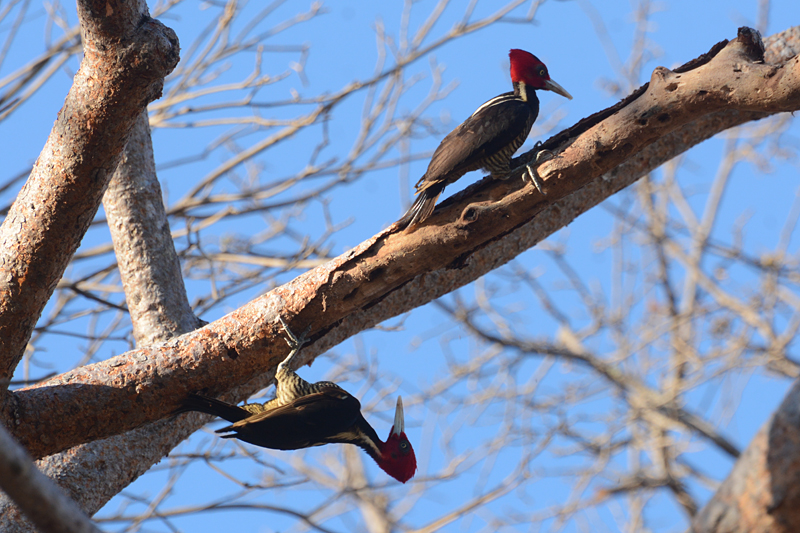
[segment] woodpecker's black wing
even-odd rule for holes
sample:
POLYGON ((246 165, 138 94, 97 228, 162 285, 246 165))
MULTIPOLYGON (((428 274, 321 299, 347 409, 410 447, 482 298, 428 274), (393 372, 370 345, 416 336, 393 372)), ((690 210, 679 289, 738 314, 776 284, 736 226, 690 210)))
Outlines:
POLYGON ((354 422, 347 430, 334 435, 330 436, 327 442, 334 443, 354 444, 360 447, 372 457, 376 462, 380 463, 381 449, 377 446, 382 442, 375 431, 359 411, 357 418, 354 422))
POLYGON ((444 138, 434 153, 425 174, 416 185, 417 193, 435 186, 443 187, 456 180, 465 173, 482 167, 488 158, 502 151, 523 134, 527 137, 536 116, 530 104, 511 93, 505 93, 483 104, 475 113, 444 138))
POLYGON ((217 431, 217 433, 226 433, 223 438, 236 438, 249 443, 271 449, 290 450, 343 441, 338 439, 352 428, 360 416, 361 405, 357 399, 342 389, 335 387, 301 397, 281 407, 251 415, 217 431))
POLYGON ((505 93, 486 102, 470 117, 444 138, 434 153, 426 172, 415 186, 417 196, 412 206, 397 223, 400 228, 412 226, 428 218, 433 212, 437 199, 447 185, 457 180, 467 172, 481 168, 504 173, 513 154, 524 142, 538 114, 539 107, 535 92, 531 90, 527 101, 512 93, 505 93))

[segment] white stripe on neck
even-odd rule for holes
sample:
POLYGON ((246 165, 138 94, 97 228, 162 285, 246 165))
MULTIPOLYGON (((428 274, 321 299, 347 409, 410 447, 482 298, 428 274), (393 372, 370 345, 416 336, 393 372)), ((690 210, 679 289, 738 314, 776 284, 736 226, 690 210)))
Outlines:
POLYGON ((522 100, 526 102, 528 101, 527 92, 527 86, 525 82, 524 81, 520 81, 519 83, 518 81, 519 92, 519 96, 522 100))
POLYGON ((503 94, 491 99, 480 106, 471 116, 474 116, 483 110, 494 105, 497 105, 509 101, 518 99, 519 97, 512 93, 506 93, 508 94, 503 94))

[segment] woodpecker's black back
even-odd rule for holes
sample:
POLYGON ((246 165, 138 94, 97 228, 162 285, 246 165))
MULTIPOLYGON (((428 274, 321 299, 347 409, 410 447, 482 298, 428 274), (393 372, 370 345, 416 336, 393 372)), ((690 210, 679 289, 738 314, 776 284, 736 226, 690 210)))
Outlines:
POLYGON ((379 446, 381 442, 373 428, 367 423, 360 411, 361 405, 358 400, 336 384, 330 381, 308 382, 295 373, 290 367, 290 363, 305 343, 305 336, 296 337, 280 319, 289 337, 287 341, 292 348, 285 360, 278 365, 275 375, 276 385, 276 397, 262 404, 255 403, 238 406, 200 394, 192 394, 182 402, 181 407, 175 412, 198 411, 217 416, 233 423, 215 432, 224 433, 223 438, 236 438, 249 443, 271 449, 292 450, 332 443, 348 443, 360 446, 378 462, 381 454, 379 446))
POLYGON ((372 456, 380 455, 377 445, 380 440, 374 430, 366 421, 360 411, 361 405, 357 399, 337 386, 300 397, 284 405, 266 410, 260 404, 247 404, 241 407, 199 394, 192 394, 183 403, 181 410, 199 411, 225 419, 233 424, 215 431, 224 434, 222 438, 235 438, 262 447, 281 450, 294 450, 331 443, 348 443, 360 446, 372 456))
POLYGON ((510 162, 514 154, 526 140, 539 112, 539 101, 532 89, 527 91, 527 100, 522 97, 519 90, 502 94, 484 103, 470 117, 444 138, 434 153, 426 172, 415 185, 417 197, 413 205, 398 223, 400 227, 412 226, 428 218, 433 211, 438 198, 446 186, 454 182, 468 172, 482 168, 501 178, 510 172, 510 162))
POLYGON ((278 318, 286 331, 291 351, 278 366, 275 376, 277 389, 275 398, 263 404, 247 404, 239 406, 199 394, 190 394, 175 412, 198 411, 217 416, 233 423, 217 431, 224 438, 235 438, 262 447, 281 450, 292 450, 332 443, 354 444, 364 449, 387 474, 404 483, 413 477, 416 470, 416 459, 413 449, 404 432, 403 400, 398 396, 393 427, 386 442, 382 441, 361 414, 361 404, 357 399, 332 382, 324 381, 308 383, 291 370, 289 364, 305 342, 308 329, 299 338, 293 334, 281 317, 278 318))
MULTIPOLYGON (((525 141, 539 113, 539 101, 535 90, 549 90, 570 99, 571 95, 562 87, 551 79, 545 65, 530 53, 513 48, 509 53, 511 79, 514 87, 513 93, 504 93, 483 104, 464 122, 444 138, 434 153, 426 172, 416 184, 417 197, 413 205, 397 223, 400 229, 418 224, 431 215, 439 196, 446 186, 457 180, 466 173, 480 168, 487 169, 494 177, 505 178, 514 170, 509 166, 513 155, 525 141)), ((538 177, 529 164, 525 166, 526 174, 541 193, 545 194, 538 177)))
POLYGON ((501 173, 508 170, 508 164, 514 152, 524 143, 539 112, 539 102, 533 93, 526 102, 513 93, 505 93, 483 104, 472 116, 444 138, 432 157, 425 175, 417 183, 417 190, 424 190, 437 186, 443 187, 452 183, 467 172, 482 168, 494 173, 501 173))
MULTIPOLYGON (((237 406, 209 397, 193 393, 183 402, 178 412, 189 411, 198 411, 217 416, 234 424, 216 431, 227 434, 223 438, 237 438, 246 442, 271 449, 290 450, 337 442, 354 443, 366 448, 364 444, 352 441, 357 437, 352 427, 360 422, 368 426, 360 412, 360 402, 333 382, 325 381, 309 383, 290 369, 289 363, 303 345, 295 339, 291 353, 278 367, 275 375, 276 385, 276 397, 263 404, 254 403, 237 406), (354 434, 351 440, 346 440, 348 432, 354 434)), ((373 436, 378 443, 377 434, 369 427, 368 436, 373 436)))

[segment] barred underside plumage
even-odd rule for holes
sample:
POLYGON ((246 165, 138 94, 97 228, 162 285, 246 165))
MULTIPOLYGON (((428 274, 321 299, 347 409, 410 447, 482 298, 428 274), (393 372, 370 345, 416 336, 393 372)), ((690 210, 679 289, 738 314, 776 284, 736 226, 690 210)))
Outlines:
POLYGON ((539 103, 534 91, 528 91, 528 100, 522 100, 518 90, 513 93, 504 93, 483 104, 463 123, 444 138, 433 155, 426 172, 416 184, 417 197, 413 205, 398 223, 401 227, 414 226, 430 216, 440 195, 446 186, 456 181, 468 172, 482 168, 497 178, 504 178, 510 171, 510 162, 514 154, 525 141, 538 114, 539 103))
POLYGON ((289 337, 292 350, 276 370, 276 396, 263 404, 252 403, 239 406, 200 394, 190 394, 176 412, 197 411, 215 415, 232 423, 216 431, 224 438, 234 438, 262 447, 281 450, 293 450, 332 443, 345 443, 357 445, 366 451, 385 472, 404 483, 413 476, 416 469, 416 458, 403 430, 402 401, 398 398, 395 419, 397 427, 392 429, 386 442, 381 441, 377 434, 362 415, 360 401, 331 381, 307 382, 290 369, 289 364, 305 342, 305 337, 296 338, 281 319, 289 337))
MULTIPOLYGON (((510 163, 514 154, 526 140, 539 111, 539 101, 535 90, 549 90, 570 99, 571 95, 562 87, 550 79, 547 69, 541 61, 531 54, 522 50, 512 49, 509 53, 511 78, 515 91, 502 94, 484 103, 466 120, 444 138, 434 153, 426 171, 415 186, 417 197, 411 207, 397 223, 400 229, 412 227, 428 218, 434 210, 437 199, 446 187, 468 172, 482 168, 488 171, 496 178, 506 178, 511 172, 510 163)), ((526 170, 532 182, 544 194, 541 185, 531 167, 527 166, 526 170)))
POLYGON ((339 390, 343 390, 336 384, 329 381, 322 381, 314 383, 309 383, 294 372, 285 365, 281 365, 275 375, 276 383, 276 394, 275 398, 263 404, 246 404, 242 407, 249 410, 248 405, 256 405, 259 410, 250 412, 259 412, 272 409, 286 405, 299 398, 311 394, 321 392, 326 389, 334 388, 339 390))

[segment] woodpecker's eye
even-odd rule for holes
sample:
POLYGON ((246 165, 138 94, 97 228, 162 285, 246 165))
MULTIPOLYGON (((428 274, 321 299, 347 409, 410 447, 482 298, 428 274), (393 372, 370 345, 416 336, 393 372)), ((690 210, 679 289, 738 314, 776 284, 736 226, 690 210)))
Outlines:
POLYGON ((400 450, 404 455, 408 453, 410 445, 407 441, 403 440, 404 441, 400 441, 399 446, 400 450))
POLYGON ((544 66, 540 66, 537 72, 539 76, 543 78, 546 77, 547 77, 547 71, 545 67, 544 66))

